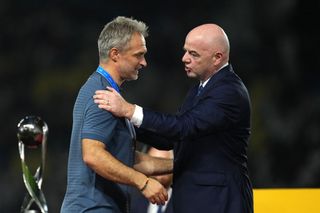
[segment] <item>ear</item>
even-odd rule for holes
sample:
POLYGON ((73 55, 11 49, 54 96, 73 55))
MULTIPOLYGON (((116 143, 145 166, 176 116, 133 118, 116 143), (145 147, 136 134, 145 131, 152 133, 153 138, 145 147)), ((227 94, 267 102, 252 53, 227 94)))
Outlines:
POLYGON ((109 52, 109 57, 112 61, 117 62, 119 58, 119 50, 116 48, 112 48, 109 52))
POLYGON ((215 53, 214 57, 215 61, 214 59, 215 63, 214 61, 215 65, 221 64, 220 63, 222 62, 223 58, 223 54, 220 52, 216 52, 218 53, 215 53))

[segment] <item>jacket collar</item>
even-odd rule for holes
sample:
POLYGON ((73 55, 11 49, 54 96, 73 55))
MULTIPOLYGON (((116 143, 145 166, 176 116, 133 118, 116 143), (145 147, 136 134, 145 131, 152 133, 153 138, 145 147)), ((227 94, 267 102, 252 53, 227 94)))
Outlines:
POLYGON ((231 64, 228 64, 228 65, 224 67, 211 77, 205 86, 201 94, 200 93, 200 97, 202 93, 203 94, 217 82, 222 79, 230 72, 234 72, 232 67, 231 64))

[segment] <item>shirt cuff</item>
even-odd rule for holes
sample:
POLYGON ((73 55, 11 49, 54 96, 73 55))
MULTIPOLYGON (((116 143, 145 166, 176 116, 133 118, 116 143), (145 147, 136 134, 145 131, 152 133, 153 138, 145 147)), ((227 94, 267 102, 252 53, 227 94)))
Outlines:
POLYGON ((135 126, 139 128, 141 126, 143 119, 143 108, 137 105, 135 105, 135 109, 132 117, 130 120, 131 123, 135 126))

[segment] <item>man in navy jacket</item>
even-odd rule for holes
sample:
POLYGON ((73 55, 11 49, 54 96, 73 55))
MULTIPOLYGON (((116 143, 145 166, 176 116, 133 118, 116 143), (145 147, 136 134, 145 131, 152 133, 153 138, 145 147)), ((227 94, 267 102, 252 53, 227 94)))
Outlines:
POLYGON ((186 37, 184 47, 185 52, 182 59, 188 77, 200 79, 200 84, 191 88, 177 114, 170 115, 153 111, 127 102, 116 92, 112 89, 96 91, 95 102, 101 107, 111 112, 116 116, 129 118, 132 123, 138 128, 138 140, 148 143, 160 149, 174 149, 173 195, 172 193, 174 212, 181 213, 193 213, 197 212, 214 213, 246 213, 253 212, 253 199, 252 186, 248 175, 247 162, 247 150, 250 133, 251 107, 249 94, 242 81, 234 71, 229 61, 230 46, 227 36, 222 28, 215 24, 203 24, 191 30, 186 37))

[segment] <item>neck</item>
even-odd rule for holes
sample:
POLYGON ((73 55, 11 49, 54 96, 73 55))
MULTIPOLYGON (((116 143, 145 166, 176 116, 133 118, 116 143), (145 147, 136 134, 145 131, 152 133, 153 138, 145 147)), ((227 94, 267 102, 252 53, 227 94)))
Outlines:
POLYGON ((221 66, 217 68, 211 73, 207 76, 204 77, 206 78, 200 79, 200 82, 204 82, 211 78, 211 77, 220 71, 220 70, 229 65, 229 63, 227 62, 221 66))
POLYGON ((109 74, 119 87, 121 86, 124 81, 124 80, 121 79, 118 72, 117 71, 114 67, 108 64, 103 63, 99 63, 99 67, 100 65, 104 70, 108 72, 109 74))

